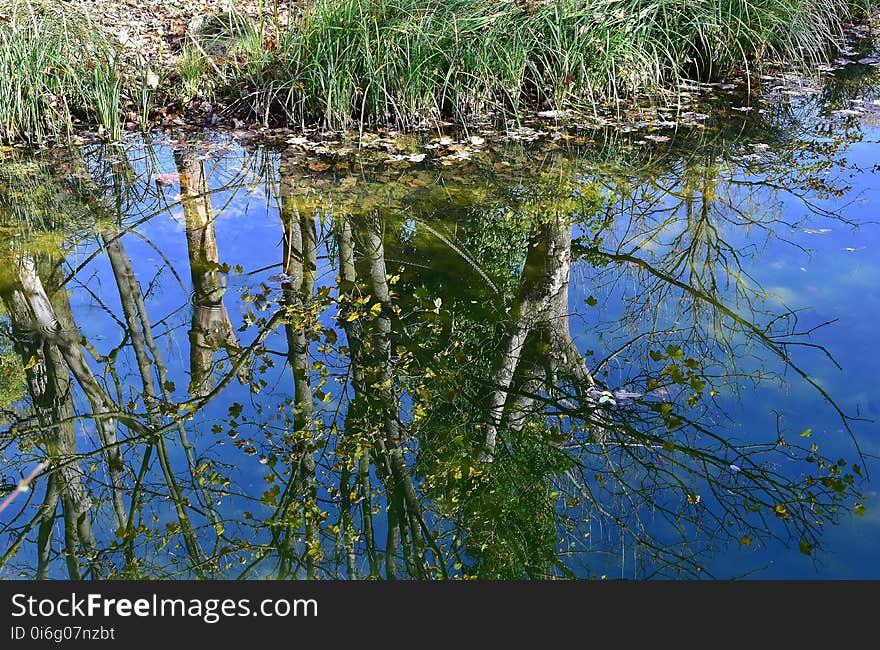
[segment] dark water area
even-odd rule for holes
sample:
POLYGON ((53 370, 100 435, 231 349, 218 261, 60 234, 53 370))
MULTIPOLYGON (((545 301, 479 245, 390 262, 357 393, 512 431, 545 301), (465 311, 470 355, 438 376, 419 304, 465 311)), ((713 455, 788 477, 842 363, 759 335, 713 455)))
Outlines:
POLYGON ((387 132, 356 139, 271 134, 259 144, 247 134, 189 133, 33 155, 5 151, 0 171, 0 493, 15 496, 0 512, 0 575, 4 578, 737 578, 880 578, 877 458, 880 392, 876 389, 880 194, 880 76, 875 63, 856 53, 812 80, 782 73, 765 78, 760 96, 721 87, 703 108, 659 111, 622 127, 564 128, 538 123, 506 132, 408 138, 387 132), (11 491, 41 463, 47 463, 25 493, 11 491))

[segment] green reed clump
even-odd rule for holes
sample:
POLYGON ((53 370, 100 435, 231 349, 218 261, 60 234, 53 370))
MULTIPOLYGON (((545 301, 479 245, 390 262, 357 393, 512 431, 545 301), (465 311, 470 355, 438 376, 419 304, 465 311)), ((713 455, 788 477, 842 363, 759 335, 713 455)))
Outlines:
POLYGON ((75 120, 97 124, 109 138, 118 138, 121 131, 121 108, 124 80, 124 70, 122 61, 107 39, 87 17, 62 3, 21 0, 0 0, 0 13, 7 19, 0 23, 0 140, 36 143, 69 137, 75 120))
POLYGON ((231 97, 262 120, 280 114, 295 122, 339 127, 370 123, 389 123, 405 127, 445 118, 462 120, 491 110, 510 116, 524 109, 590 109, 595 103, 675 85, 687 78, 713 79, 739 69, 748 70, 763 58, 784 58, 794 63, 820 61, 842 37, 842 24, 866 2, 847 0, 478 0, 312 0, 289 29, 277 31, 271 21, 228 20, 227 45, 205 76, 217 94, 231 97))
POLYGON ((0 23, 0 140, 40 141, 69 135, 75 120, 98 124, 113 140, 120 135, 122 112, 137 113, 142 128, 147 128, 150 107, 160 100, 218 99, 266 123, 273 121, 338 128, 383 124, 413 128, 448 118, 462 123, 490 112, 507 118, 535 110, 594 110, 598 104, 673 88, 688 79, 708 80, 751 69, 770 58, 810 64, 827 58, 843 37, 843 24, 870 4, 869 0, 317 0, 304 3, 290 25, 282 29, 271 14, 255 19, 230 11, 209 16, 188 34, 184 50, 165 77, 176 84, 158 90, 137 63, 123 60, 96 26, 63 3, 33 0, 0 0, 0 14, 10 19, 0 23))

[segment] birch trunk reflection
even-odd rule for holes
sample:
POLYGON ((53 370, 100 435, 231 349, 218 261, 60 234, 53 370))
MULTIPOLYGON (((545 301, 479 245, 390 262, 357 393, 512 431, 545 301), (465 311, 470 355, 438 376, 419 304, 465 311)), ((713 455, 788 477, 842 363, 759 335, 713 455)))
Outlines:
MULTIPOLYGON (((301 211, 290 191, 293 180, 287 173, 286 162, 282 160, 280 172, 282 180, 281 201, 281 215, 283 234, 282 271, 286 280, 282 282, 282 307, 287 313, 284 326, 287 345, 287 358, 292 370, 294 385, 294 405, 293 457, 298 459, 291 471, 291 476, 280 510, 282 520, 291 519, 293 502, 298 495, 296 486, 300 485, 305 532, 305 550, 303 557, 307 578, 316 578, 316 567, 323 555, 320 539, 320 510, 317 504, 314 454, 316 449, 318 432, 313 421, 313 397, 310 375, 311 362, 309 352, 314 317, 311 311, 317 263, 317 239, 314 214, 301 211)), ((286 525, 280 547, 282 560, 278 577, 287 577, 291 571, 290 563, 293 552, 293 537, 295 530, 286 525)))
MULTIPOLYGON (((378 578, 381 574, 374 530, 373 490, 370 470, 374 454, 368 441, 371 429, 367 421, 367 412, 363 358, 361 322, 350 319, 357 283, 355 260, 355 241, 351 222, 347 216, 339 216, 334 221, 335 239, 338 247, 339 265, 339 290, 341 306, 339 321, 347 340, 350 352, 353 395, 346 411, 343 441, 343 447, 347 455, 353 458, 356 474, 350 487, 347 475, 341 488, 346 496, 344 505, 349 506, 351 492, 360 504, 360 513, 370 578, 378 578)), ((354 514, 348 506, 345 514, 347 527, 344 531, 348 547, 352 547, 354 514)))
MULTIPOLYGON (((76 444, 70 358, 78 365, 78 378, 91 388, 91 400, 96 400, 95 387, 83 370, 83 362, 72 323, 61 324, 37 273, 37 262, 27 255, 21 262, 17 287, 3 289, 0 295, 13 326, 15 348, 25 366, 28 389, 43 436, 50 467, 49 482, 39 516, 37 578, 47 578, 52 557, 51 546, 57 503, 61 500, 64 534, 64 554, 69 578, 82 579, 81 555, 92 577, 103 577, 98 554, 99 547, 92 529, 92 497, 86 486, 84 471, 76 459, 79 453, 76 444)), ((111 472, 114 507, 119 522, 122 514, 120 465, 115 465, 111 472)), ((118 463, 121 455, 117 446, 104 455, 109 462, 118 463)), ((115 443, 115 431, 110 437, 105 427, 101 442, 106 448, 105 437, 115 443)), ((95 413, 96 425, 107 427, 107 421, 97 424, 100 415, 95 413)))
MULTIPOLYGON (((386 578, 393 579, 402 576, 403 570, 409 578, 422 578, 427 576, 426 548, 433 545, 412 474, 404 454, 399 399, 395 391, 395 378, 392 366, 392 315, 394 311, 388 280, 383 239, 384 221, 378 213, 365 217, 357 233, 343 223, 339 224, 342 285, 351 303, 355 293, 362 291, 371 304, 371 317, 352 318, 350 309, 343 310, 340 315, 349 345, 353 372, 354 395, 346 422, 346 431, 351 427, 362 434, 367 431, 369 455, 385 487, 388 515, 385 555, 386 578), (356 271, 355 259, 359 260, 364 270, 362 282, 354 282, 346 276, 356 271)), ((368 490, 368 470, 361 464, 362 494, 368 490)), ((368 531, 368 550, 373 543, 372 526, 368 531)), ((370 570, 375 572, 377 565, 370 553, 370 570)))
POLYGON ((539 329, 549 345, 549 358, 553 375, 560 374, 566 375, 574 382, 577 392, 588 401, 595 383, 572 338, 569 323, 569 288, 571 268, 571 226, 564 215, 558 215, 538 224, 529 242, 528 252, 517 295, 510 311, 510 326, 500 348, 491 379, 492 390, 488 399, 489 416, 485 431, 483 460, 491 460, 496 450, 499 426, 508 407, 509 395, 524 347, 530 337, 539 329))
MULTIPOLYGON (((212 377, 215 352, 222 347, 232 357, 240 351, 237 337, 223 300, 226 289, 225 276, 219 269, 219 255, 216 237, 214 212, 212 206, 203 162, 196 159, 194 151, 189 149, 177 149, 174 154, 180 184, 193 292, 192 298, 193 312, 189 333, 190 345, 190 369, 191 373, 190 390, 194 396, 203 397, 209 393, 213 384, 212 377)), ((245 382, 250 379, 247 367, 243 366, 238 376, 240 381, 245 382)))
MULTIPOLYGON (((122 234, 105 227, 101 233, 115 279, 125 320, 127 334, 131 342, 141 380, 143 401, 148 414, 147 418, 154 431, 162 425, 159 413, 160 399, 166 403, 171 401, 165 377, 166 373, 153 336, 141 289, 122 241, 122 234)), ((160 435, 149 440, 142 462, 144 468, 148 467, 151 454, 154 447, 181 528, 181 532, 193 569, 198 577, 203 577, 203 555, 191 523, 187 505, 188 501, 184 496, 174 472, 164 436, 160 435)), ((178 430, 191 475, 195 467, 192 448, 187 438, 183 425, 179 423, 178 430)), ((132 494, 132 507, 126 519, 127 538, 133 541, 132 525, 136 506, 135 495, 132 494)), ((133 550, 129 547, 127 560, 128 570, 137 575, 136 561, 133 550)), ((214 514, 210 503, 206 503, 208 512, 214 514)), ((140 475, 134 489, 139 489, 141 479, 140 475)))

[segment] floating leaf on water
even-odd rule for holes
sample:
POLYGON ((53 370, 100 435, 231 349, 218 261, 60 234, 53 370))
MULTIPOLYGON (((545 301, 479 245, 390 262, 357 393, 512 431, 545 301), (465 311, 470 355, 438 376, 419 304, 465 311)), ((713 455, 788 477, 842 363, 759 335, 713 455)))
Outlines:
POLYGON ((564 117, 569 114, 565 111, 555 110, 547 110, 543 111, 540 111, 537 113, 538 117, 547 118, 557 118, 564 117))
POLYGON ((170 185, 178 181, 179 177, 178 173, 170 172, 160 174, 155 177, 156 182, 161 185, 170 185))
POLYGON ((613 391, 614 397, 618 399, 636 399, 643 396, 643 393, 635 391, 630 391, 623 389, 618 389, 613 391))
POLYGON ((321 172, 325 171, 331 167, 331 164, 323 161, 312 161, 308 164, 308 168, 312 171, 317 172, 321 172))
POLYGON ((684 354, 680 347, 676 345, 669 345, 666 349, 666 354, 672 359, 678 359, 683 358, 684 354))

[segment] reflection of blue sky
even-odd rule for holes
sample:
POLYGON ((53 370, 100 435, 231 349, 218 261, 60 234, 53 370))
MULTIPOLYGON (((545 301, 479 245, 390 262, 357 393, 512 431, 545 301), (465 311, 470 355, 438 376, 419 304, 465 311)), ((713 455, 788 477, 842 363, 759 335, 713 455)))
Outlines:
MULTIPOLYGON (((877 369, 880 364, 880 350, 877 346, 877 327, 880 315, 880 184, 872 169, 879 158, 875 132, 872 139, 853 145, 846 154, 850 168, 859 168, 845 179, 853 189, 837 203, 845 203, 845 208, 828 201, 822 206, 832 211, 838 209, 849 222, 866 224, 856 227, 817 217, 814 228, 831 230, 824 234, 791 233, 791 240, 806 249, 806 253, 792 246, 774 245, 753 271, 757 280, 766 286, 779 286, 790 292, 788 308, 800 309, 799 324, 803 331, 831 320, 837 321, 812 333, 808 341, 825 347, 843 369, 839 370, 814 350, 801 350, 804 366, 849 414, 858 414, 876 421, 852 423, 863 453, 876 456, 880 453, 880 392, 877 385, 877 369)), ((880 559, 875 548, 880 536, 880 500, 876 499, 880 481, 880 465, 873 461, 872 480, 863 488, 870 496, 864 517, 845 517, 840 527, 830 527, 826 533, 827 552, 822 554, 817 576, 847 578, 880 578, 880 559)), ((808 427, 820 432, 815 439, 832 456, 835 449, 848 456, 850 442, 838 419, 803 381, 793 381, 785 406, 790 415, 792 432, 808 427)), ((811 560, 790 555, 780 556, 766 577, 789 577, 793 575, 811 576, 811 560)), ((774 394, 759 393, 757 403, 770 408, 774 394)))
MULTIPOLYGON (((880 421, 880 393, 876 381, 880 352, 877 347, 877 324, 880 319, 880 222, 880 188, 873 168, 879 158, 875 132, 867 132, 865 140, 852 146, 846 153, 847 171, 834 173, 852 188, 843 197, 821 200, 809 196, 814 206, 843 218, 813 213, 800 198, 781 192, 759 192, 751 204, 764 207, 768 217, 796 223, 796 227, 774 224, 770 235, 753 227, 725 227, 724 237, 742 256, 743 271, 770 295, 765 305, 772 311, 797 310, 797 331, 806 331, 818 327, 804 341, 824 347, 842 368, 838 369, 818 348, 790 347, 793 360, 823 388, 846 413, 880 421)), ((747 575, 762 578, 880 578, 880 558, 875 551, 880 535, 880 510, 877 506, 880 464, 868 458, 872 479, 864 485, 867 509, 863 517, 843 513, 841 525, 828 527, 822 542, 825 547, 817 562, 795 551, 759 545, 741 549, 735 541, 706 564, 716 577, 747 575)), ((853 459, 852 441, 838 414, 809 383, 789 371, 778 381, 765 381, 758 387, 742 384, 738 397, 719 395, 719 404, 736 422, 719 420, 719 431, 739 440, 773 440, 779 413, 781 430, 792 439, 809 427, 822 454, 853 459)), ((588 280, 574 283, 572 306, 577 315, 571 322, 581 348, 603 349, 602 324, 623 314, 624 301, 639 295, 637 282, 623 278, 600 301, 597 312, 584 307, 584 298, 597 292, 588 280)), ((851 426, 862 452, 869 456, 880 455, 880 429, 875 421, 852 421, 851 426)), ((665 254, 665 246, 681 226, 676 224, 657 232, 653 240, 640 248, 639 254, 646 259, 665 254)), ((752 366, 780 370, 781 363, 765 351, 758 360, 736 359, 746 367, 752 366)), ((658 311, 667 325, 682 318, 675 304, 667 304, 658 311)), ((617 363, 609 381, 625 381, 629 375, 625 362, 617 363)), ((606 333, 617 344, 633 332, 606 333)), ((628 269, 621 267, 611 272, 625 277, 628 269)))
MULTIPOLYGON (((808 342, 826 347, 842 370, 813 348, 792 348, 795 361, 829 393, 847 413, 880 419, 880 393, 875 384, 880 355, 875 343, 880 310, 877 281, 880 276, 880 225, 866 223, 880 218, 880 189, 872 169, 879 156, 875 132, 849 149, 846 181, 853 189, 842 198, 820 204, 826 211, 840 210, 848 221, 866 224, 856 227, 828 217, 809 216, 802 200, 779 193, 763 198, 786 218, 799 222, 795 228, 776 223, 770 236, 756 228, 726 228, 725 237, 743 256, 744 271, 770 294, 769 306, 798 310, 798 330, 808 330, 829 321, 836 321, 811 333, 808 342)), ((152 283, 164 255, 179 275, 183 287, 168 269, 163 269, 146 301, 152 320, 165 319, 155 333, 171 377, 176 381, 175 397, 184 401, 189 363, 189 264, 180 205, 138 226, 139 236, 128 234, 123 239, 142 288, 152 283)), ((228 273, 225 303, 235 328, 243 326, 244 294, 265 282, 275 293, 280 289, 266 279, 279 270, 282 241, 275 195, 256 174, 246 170, 242 187, 213 193, 220 263, 244 267, 244 273, 228 273)), ((706 567, 717 577, 742 575, 766 566, 755 578, 837 578, 880 577, 876 540, 880 539, 880 508, 869 498, 865 517, 843 516, 841 526, 827 528, 821 562, 814 570, 813 561, 792 549, 732 546, 713 557, 706 567)), ((782 382, 767 382, 758 387, 743 384, 737 396, 721 394, 719 404, 734 420, 718 419, 720 430, 739 440, 775 438, 778 411, 785 434, 793 436, 810 427, 824 454, 852 458, 851 442, 838 416, 807 383, 789 372, 782 382)), ((241 436, 252 437, 259 450, 274 422, 268 419, 291 394, 290 368, 281 360, 263 376, 269 384, 258 397, 233 380, 219 398, 196 414, 188 428, 196 446, 233 464, 236 485, 259 500, 268 468, 260 462, 260 453, 249 457, 230 445, 224 433, 211 433, 211 426, 226 419, 228 407, 235 401, 244 405, 246 415, 257 400, 263 403, 263 420, 240 426, 241 436)), ((600 359, 629 332, 602 329, 621 315, 622 297, 636 297, 641 289, 623 268, 620 282, 608 290, 590 284, 590 271, 578 267, 572 289, 572 331, 582 352, 592 348, 600 359), (599 298, 598 308, 585 307, 584 300, 592 294, 599 298)), ((84 334, 105 354, 119 342, 119 326, 91 296, 73 284, 72 305, 84 334)), ((115 314, 121 313, 107 257, 98 255, 77 275, 115 314)), ((217 188, 240 172, 247 156, 235 151, 210 163, 217 166, 209 180, 217 188)), ((874 422, 854 422, 853 429, 865 454, 880 454, 878 427, 874 422)), ((330 251, 319 249, 318 285, 335 283, 330 251)), ((136 396, 141 381, 131 358, 122 377, 125 397, 136 396)), ((232 498, 224 504, 237 515, 246 508, 258 517, 271 511, 253 501, 241 506, 232 498)), ((608 382, 623 381, 637 368, 615 359, 608 382)), ((157 147, 159 173, 175 169, 169 148, 157 147)), ((282 328, 265 340, 267 349, 287 350, 282 328)), ((95 249, 89 241, 68 258, 73 266, 95 249)), ((680 304, 660 305, 667 323, 679 316, 680 304)), ((165 188, 166 200, 174 203, 177 184, 165 188)), ((254 327, 238 335, 245 346, 254 335, 254 327)), ((868 493, 880 492, 880 478, 865 486, 868 493)), ((330 326, 332 309, 320 317, 330 326)), ((607 558, 610 578, 616 557, 607 558)), ((160 205, 148 205, 144 211, 159 211, 160 205)), ((657 527, 658 540, 669 533, 657 527)), ((776 358, 766 362, 779 370, 776 358)), ((339 392, 338 383, 324 389, 339 392)), ((169 502, 166 520, 174 516, 169 502)), ((739 359, 747 368, 751 361, 739 359)))

